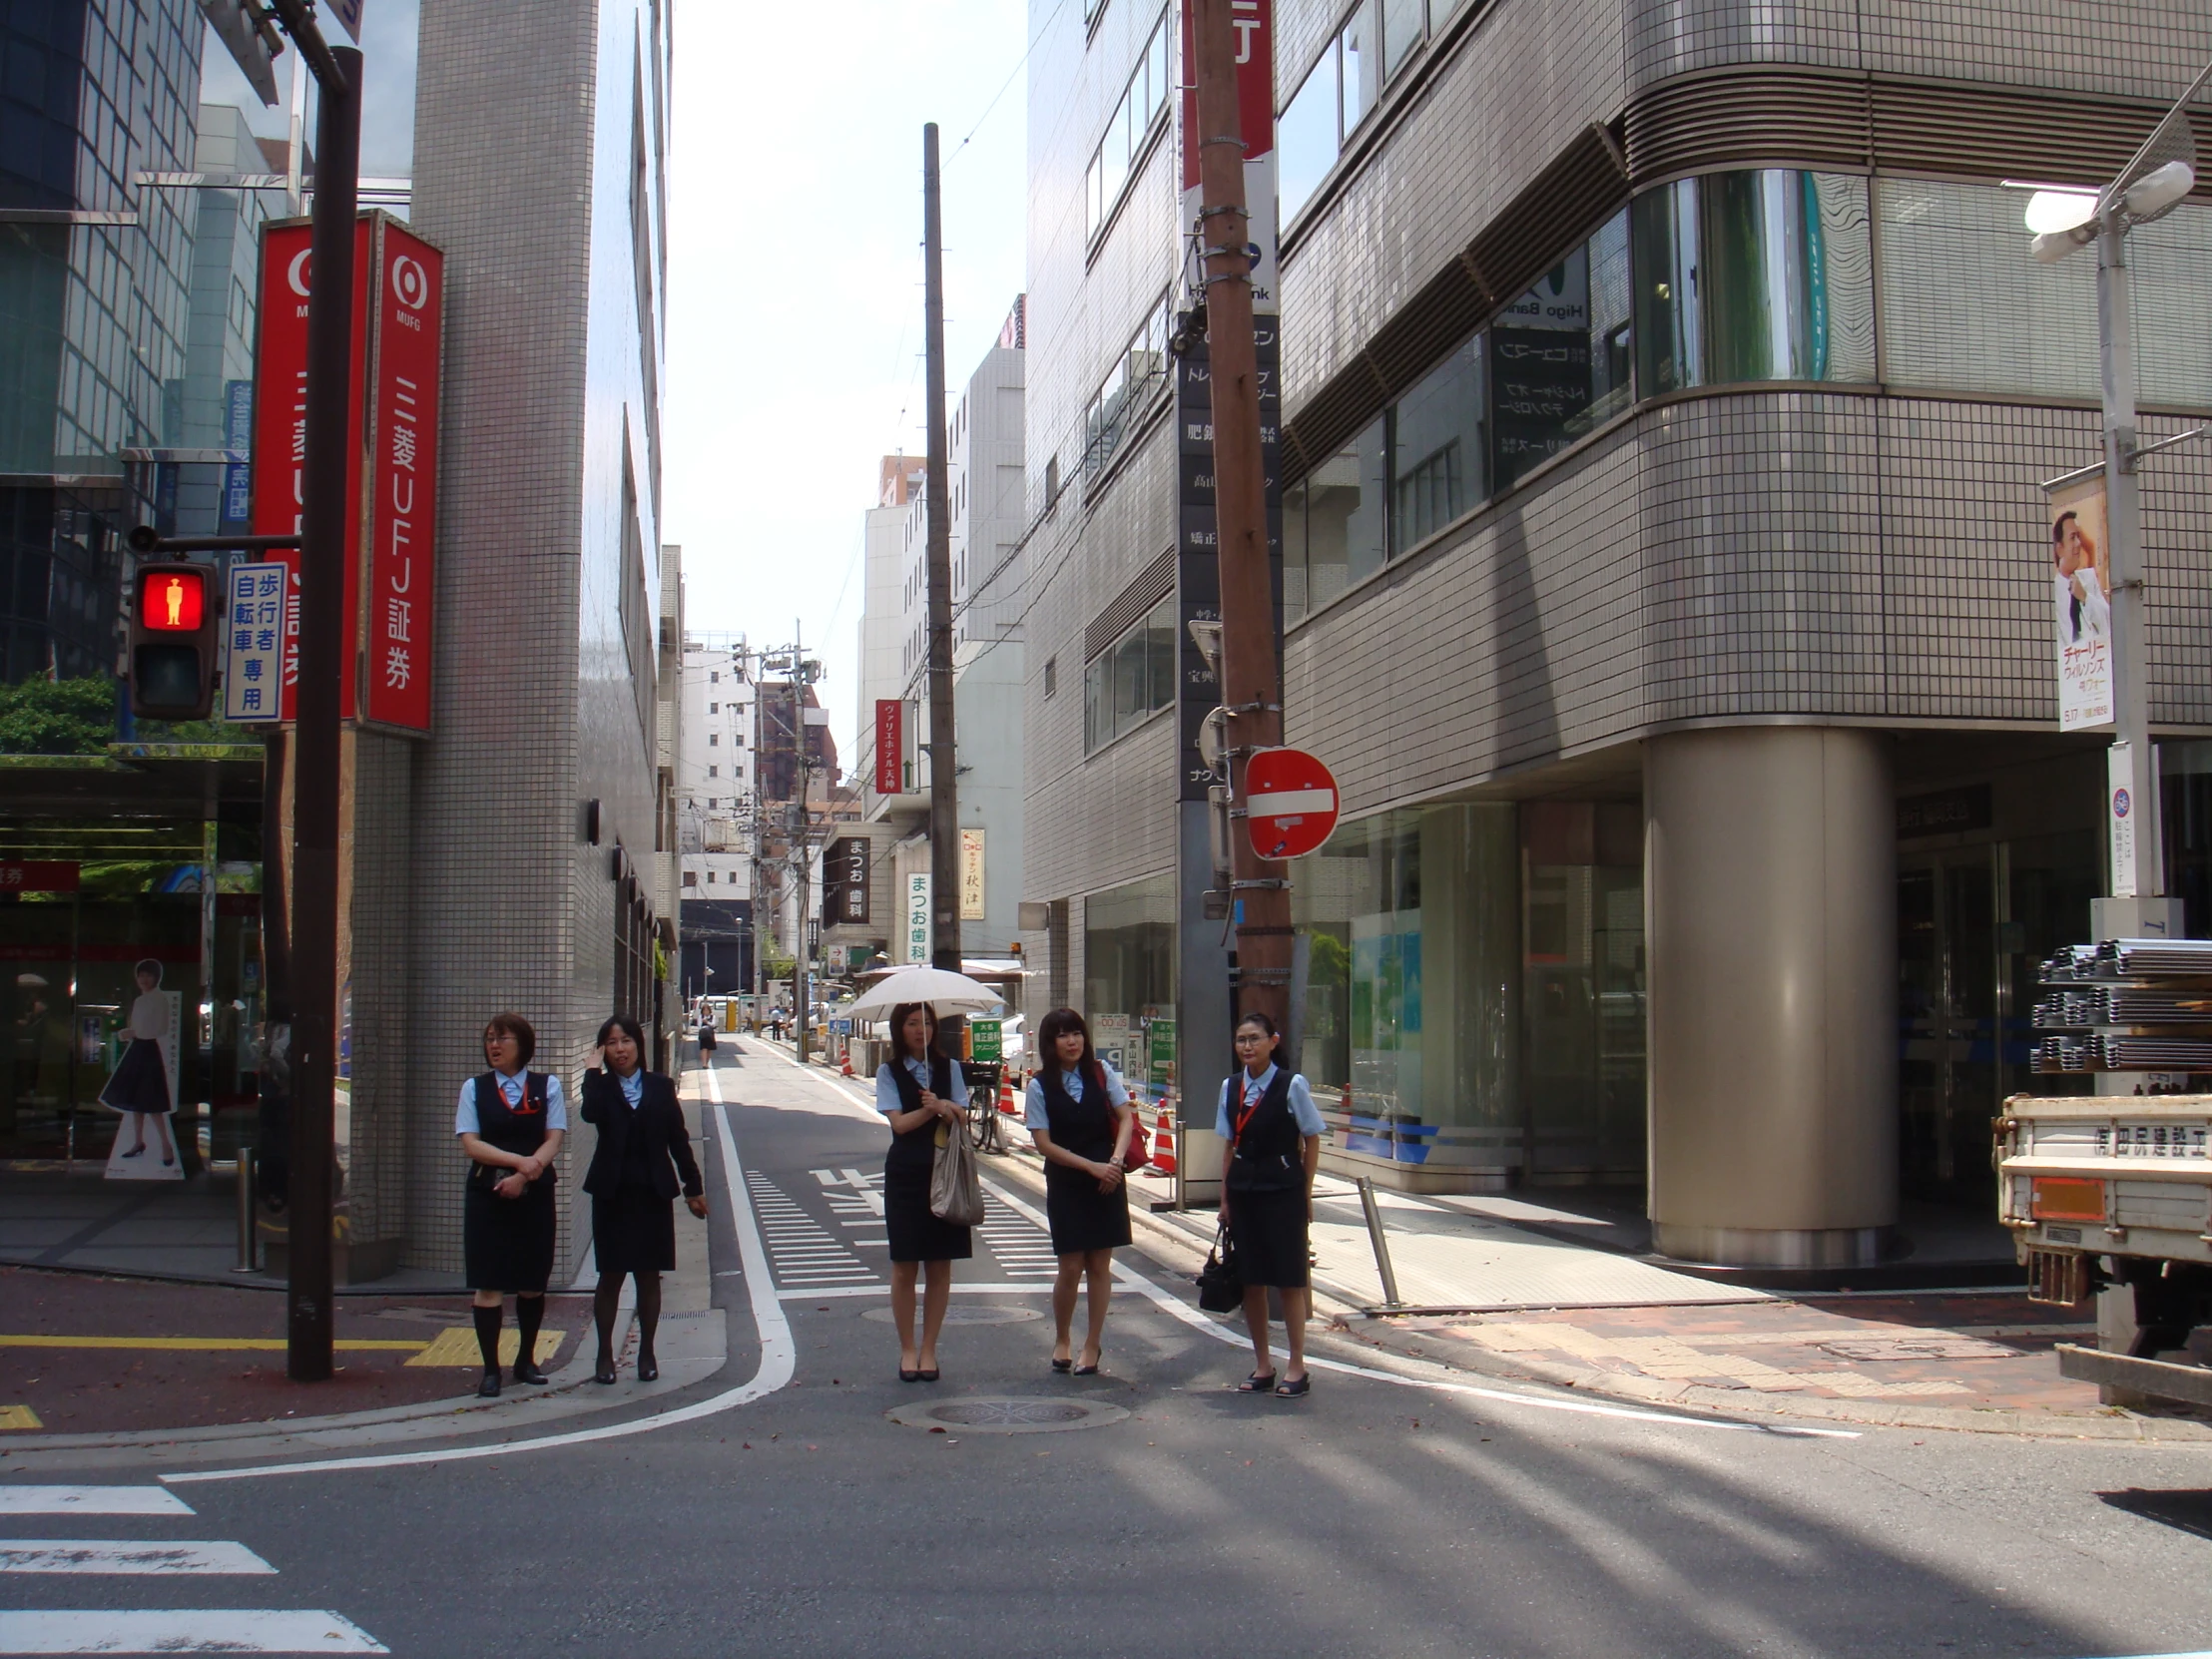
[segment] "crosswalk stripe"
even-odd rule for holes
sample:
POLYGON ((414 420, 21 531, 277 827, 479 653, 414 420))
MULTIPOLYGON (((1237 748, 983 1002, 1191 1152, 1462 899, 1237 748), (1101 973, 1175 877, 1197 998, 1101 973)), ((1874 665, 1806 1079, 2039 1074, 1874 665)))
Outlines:
POLYGON ((277 1569, 241 1543, 222 1540, 198 1540, 139 1542, 116 1540, 0 1540, 0 1573, 59 1573, 115 1575, 274 1574, 277 1569))
POLYGON ((190 1507, 164 1487, 125 1485, 38 1485, 18 1486, 0 1485, 0 1515, 69 1513, 107 1515, 192 1514, 190 1507))
POLYGON ((390 1651, 360 1628, 332 1611, 309 1609, 203 1609, 195 1610, 0 1610, 0 1654, 23 1655, 166 1653, 382 1654, 390 1651))

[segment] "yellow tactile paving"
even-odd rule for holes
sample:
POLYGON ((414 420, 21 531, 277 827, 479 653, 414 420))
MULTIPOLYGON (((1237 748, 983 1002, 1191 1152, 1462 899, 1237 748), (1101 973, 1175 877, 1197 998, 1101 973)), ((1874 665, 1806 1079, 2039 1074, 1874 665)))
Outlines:
MULTIPOLYGON (((454 1327, 442 1333, 430 1343, 404 1345, 422 1350, 404 1362, 407 1367, 481 1368, 482 1362, 474 1331, 467 1327, 454 1327)), ((563 1331, 541 1328, 536 1343, 536 1362, 542 1365, 555 1355, 566 1335, 563 1331)), ((502 1365, 512 1366, 519 1351, 520 1333, 509 1325, 500 1334, 499 1358, 502 1365)))
POLYGON ((19 1430, 34 1430, 42 1426, 42 1421, 30 1406, 23 1404, 0 1405, 0 1431, 19 1430))
MULTIPOLYGON (((174 1337, 107 1337, 51 1335, 0 1335, 0 1349, 107 1350, 206 1352, 283 1351, 288 1347, 285 1339, 174 1337)), ((339 1351, 417 1351, 429 1346, 420 1340, 337 1339, 332 1346, 339 1351)))

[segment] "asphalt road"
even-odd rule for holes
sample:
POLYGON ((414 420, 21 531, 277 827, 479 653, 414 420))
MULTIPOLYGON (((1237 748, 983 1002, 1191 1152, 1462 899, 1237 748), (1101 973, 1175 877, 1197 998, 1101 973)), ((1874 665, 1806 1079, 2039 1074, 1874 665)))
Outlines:
POLYGON ((202 1631, 310 1645, 258 1650, 515 1653, 1041 1656, 1151 1652, 1424 1656, 1994 1655, 2063 1659, 2212 1650, 2212 1451, 1890 1431, 1823 1437, 1604 1404, 1530 1387, 1453 1392, 1440 1372, 1388 1377, 1323 1369, 1301 1402, 1235 1395, 1250 1355, 1164 1303, 1187 1307, 1190 1287, 1137 1257, 1157 1291, 1119 1294, 1099 1379, 1050 1375, 1044 1240, 1010 1183, 959 1295, 936 1386, 899 1384, 873 1188, 883 1136, 861 1107, 778 1056, 724 1047, 715 1079, 729 1131, 708 1133, 715 1296, 730 1318, 731 1356, 722 1376, 649 1408, 717 1407, 637 1433, 597 1417, 563 1444, 476 1457, 173 1484, 170 1513, 15 1512, 0 1481, 0 1652, 134 1650, 25 1644, 87 1639, 128 1609, 155 1621, 211 1609, 202 1631), (242 1547, 269 1571, 183 1550, 189 1541, 242 1547), (298 1626, 248 1621, 239 1609, 315 1612, 298 1626), (949 1405, 941 1433, 886 1416, 949 1405), (116 1545, 117 1555, 37 1551, 38 1540, 116 1545))

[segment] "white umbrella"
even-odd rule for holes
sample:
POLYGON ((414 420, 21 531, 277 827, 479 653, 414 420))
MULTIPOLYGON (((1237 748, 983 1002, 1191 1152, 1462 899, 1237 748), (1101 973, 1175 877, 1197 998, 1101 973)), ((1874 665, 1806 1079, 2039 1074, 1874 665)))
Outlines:
POLYGON ((1004 997, 987 986, 960 973, 928 967, 916 966, 891 973, 863 992, 851 1005, 848 1015, 856 1021, 887 1018, 893 1007, 907 1003, 928 1003, 939 1013, 982 1013, 1003 1005, 1004 997))

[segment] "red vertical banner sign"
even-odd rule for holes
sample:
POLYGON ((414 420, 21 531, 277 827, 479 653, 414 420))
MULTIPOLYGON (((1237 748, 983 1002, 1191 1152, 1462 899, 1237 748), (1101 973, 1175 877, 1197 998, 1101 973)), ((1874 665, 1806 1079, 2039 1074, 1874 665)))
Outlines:
POLYGON ((874 721, 875 763, 875 793, 883 797, 902 794, 903 728, 904 703, 897 699, 878 699, 875 703, 874 721))
MULTIPOLYGON (((255 384, 252 532, 258 534, 298 533, 303 490, 307 308, 312 279, 310 223, 302 220, 270 223, 263 230, 255 384)), ((366 216, 356 225, 355 277, 352 310, 352 374, 356 387, 364 382, 368 335, 366 307, 371 226, 366 216)), ((285 564, 288 573, 281 719, 293 720, 297 674, 299 559, 295 549, 272 552, 269 559, 285 564)), ((356 399, 349 417, 349 496, 359 501, 363 405, 356 399)), ((358 615, 359 537, 356 517, 349 533, 345 564, 347 617, 358 615)), ((352 718, 356 712, 355 661, 350 652, 342 666, 341 717, 352 718)))
POLYGON ((363 719, 371 724, 425 734, 430 728, 430 645, 442 325, 442 254, 395 222, 379 220, 375 250, 374 338, 369 394, 366 604, 361 618, 363 719))

